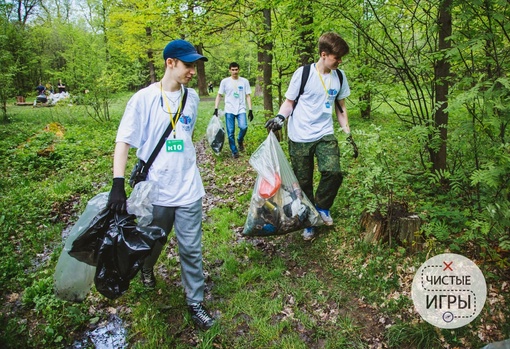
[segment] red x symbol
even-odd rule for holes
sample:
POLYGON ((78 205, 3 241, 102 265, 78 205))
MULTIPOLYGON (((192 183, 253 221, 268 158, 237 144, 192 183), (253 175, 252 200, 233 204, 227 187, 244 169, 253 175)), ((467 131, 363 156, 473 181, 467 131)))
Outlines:
POLYGON ((449 264, 443 261, 443 263, 446 267, 442 270, 445 271, 448 269, 450 269, 452 271, 454 270, 450 267, 453 263, 453 261, 449 263, 449 264))

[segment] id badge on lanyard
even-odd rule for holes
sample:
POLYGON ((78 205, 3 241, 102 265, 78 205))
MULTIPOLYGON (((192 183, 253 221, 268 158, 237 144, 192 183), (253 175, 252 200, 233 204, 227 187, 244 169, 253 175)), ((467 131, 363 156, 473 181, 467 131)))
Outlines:
POLYGON ((184 150, 184 141, 181 139, 167 139, 166 142, 166 151, 169 152, 183 152, 184 150))
POLYGON ((332 115, 332 111, 333 109, 332 104, 328 99, 323 105, 322 113, 332 115))

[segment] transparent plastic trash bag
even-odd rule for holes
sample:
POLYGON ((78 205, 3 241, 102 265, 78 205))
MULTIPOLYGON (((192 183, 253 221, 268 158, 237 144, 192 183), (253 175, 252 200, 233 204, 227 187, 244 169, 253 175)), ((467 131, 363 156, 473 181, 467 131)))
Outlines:
POLYGON ((264 236, 285 234, 309 227, 323 224, 318 212, 310 201, 302 191, 289 163, 275 135, 271 131, 266 139, 251 156, 249 162, 257 172, 257 177, 251 199, 243 234, 249 236, 264 236))
POLYGON ((223 147, 225 140, 225 131, 219 117, 213 115, 211 118, 206 131, 208 141, 214 153, 218 155, 221 151, 223 147))
POLYGON ((84 300, 94 282, 94 278, 96 267, 80 261, 70 255, 69 252, 75 239, 85 230, 95 223, 94 219, 99 213, 105 209, 109 193, 105 192, 97 195, 88 202, 86 208, 78 220, 74 225, 66 241, 58 261, 54 275, 54 290, 57 297, 64 300, 76 302, 80 302, 84 300))
POLYGON ((157 183, 153 181, 143 181, 136 184, 132 192, 127 200, 127 213, 137 216, 137 224, 140 226, 148 226, 152 221, 153 217, 152 213, 153 207, 152 202, 155 202, 159 194, 157 183))

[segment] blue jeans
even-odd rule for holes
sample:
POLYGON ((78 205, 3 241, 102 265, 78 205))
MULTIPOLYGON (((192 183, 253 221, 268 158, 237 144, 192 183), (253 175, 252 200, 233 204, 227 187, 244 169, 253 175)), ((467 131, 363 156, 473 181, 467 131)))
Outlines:
POLYGON ((230 148, 233 155, 239 152, 236 146, 235 137, 235 120, 237 119, 239 130, 239 134, 237 140, 238 144, 243 143, 248 127, 247 122, 246 113, 241 113, 236 115, 229 113, 225 113, 226 125, 227 132, 230 148))

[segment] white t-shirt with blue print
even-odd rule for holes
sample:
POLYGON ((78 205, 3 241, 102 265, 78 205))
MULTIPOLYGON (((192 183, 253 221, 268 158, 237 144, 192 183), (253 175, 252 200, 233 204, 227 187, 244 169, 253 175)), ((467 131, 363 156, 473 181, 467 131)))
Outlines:
MULTIPOLYGON (((159 192, 157 200, 152 204, 173 207, 190 204, 198 200, 206 194, 204 188, 196 161, 196 153, 192 139, 193 132, 197 117, 199 97, 195 90, 188 88, 188 94, 185 108, 176 124, 175 139, 173 131, 168 137, 169 143, 163 145, 149 171, 147 180, 155 181, 158 185, 159 192)), ((137 149, 137 158, 147 161, 170 122, 169 106, 173 117, 179 106, 183 90, 175 92, 164 92, 166 96, 162 95, 159 81, 135 93, 128 102, 117 133, 116 142, 124 142, 137 149)))
MULTIPOLYGON (((305 86, 303 94, 299 97, 299 101, 292 114, 288 119, 288 135, 291 140, 295 142, 313 142, 318 140, 327 135, 334 134, 333 121, 333 117, 335 109, 334 96, 338 93, 336 99, 340 100, 350 96, 350 88, 345 73, 341 71, 343 75, 343 83, 340 91, 340 82, 335 69, 329 74, 321 74, 322 82, 315 64, 312 63, 309 76, 305 86)), ((301 79, 303 71, 303 67, 299 67, 294 73, 285 95, 288 100, 294 100, 298 97, 301 84, 301 79)))

